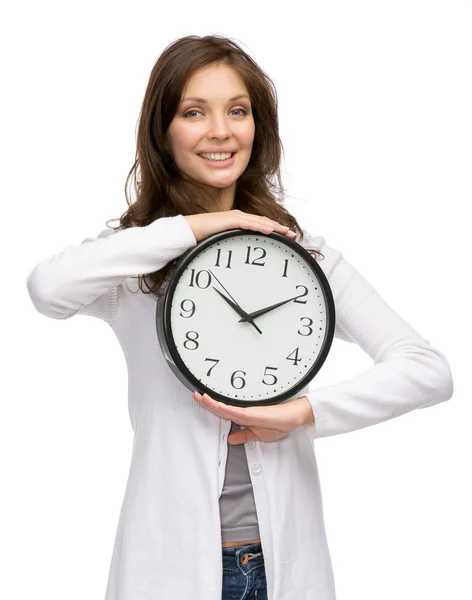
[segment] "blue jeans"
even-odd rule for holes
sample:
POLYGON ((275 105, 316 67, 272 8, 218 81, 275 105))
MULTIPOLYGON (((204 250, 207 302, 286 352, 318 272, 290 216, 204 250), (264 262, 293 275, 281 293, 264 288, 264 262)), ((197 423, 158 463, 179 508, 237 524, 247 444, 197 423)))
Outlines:
POLYGON ((261 543, 231 548, 222 548, 223 572, 222 600, 267 600, 267 587, 264 560, 261 543))

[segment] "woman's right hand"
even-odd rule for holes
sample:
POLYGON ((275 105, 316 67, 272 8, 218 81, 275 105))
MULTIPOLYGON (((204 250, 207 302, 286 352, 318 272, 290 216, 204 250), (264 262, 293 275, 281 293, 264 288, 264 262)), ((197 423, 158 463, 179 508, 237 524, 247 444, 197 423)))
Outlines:
POLYGON ((284 226, 269 218, 250 214, 236 209, 231 211, 202 213, 193 215, 184 216, 192 230, 197 242, 219 232, 238 228, 259 231, 265 234, 269 234, 275 231, 292 239, 296 238, 296 233, 291 231, 287 226, 284 226))

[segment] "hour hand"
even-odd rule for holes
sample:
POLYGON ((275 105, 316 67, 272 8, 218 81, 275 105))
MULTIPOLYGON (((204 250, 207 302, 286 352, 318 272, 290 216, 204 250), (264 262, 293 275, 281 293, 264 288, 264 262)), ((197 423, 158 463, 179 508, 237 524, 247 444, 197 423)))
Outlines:
POLYGON ((273 310, 278 307, 283 305, 296 299, 298 296, 281 302, 280 302, 270 306, 251 313, 246 314, 246 316, 240 315, 243 317, 239 322, 245 321, 249 319, 254 319, 260 316, 273 310))
POLYGON ((212 286, 215 291, 217 291, 224 300, 243 318, 238 322, 250 322, 257 330, 261 335, 262 333, 259 327, 255 324, 250 316, 234 302, 227 297, 219 291, 216 287, 212 286))

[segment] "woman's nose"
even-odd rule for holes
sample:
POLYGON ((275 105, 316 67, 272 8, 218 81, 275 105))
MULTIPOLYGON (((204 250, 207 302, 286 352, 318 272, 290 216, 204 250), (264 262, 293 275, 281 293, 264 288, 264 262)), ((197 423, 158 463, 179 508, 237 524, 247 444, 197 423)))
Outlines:
POLYGON ((209 130, 210 134, 217 135, 226 136, 230 132, 230 128, 228 123, 225 117, 215 117, 211 119, 210 124, 209 130))

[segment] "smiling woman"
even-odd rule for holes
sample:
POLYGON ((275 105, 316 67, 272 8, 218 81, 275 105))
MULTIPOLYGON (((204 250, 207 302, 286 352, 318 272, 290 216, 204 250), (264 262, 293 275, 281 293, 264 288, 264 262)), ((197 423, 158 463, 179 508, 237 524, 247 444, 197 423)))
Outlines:
MULTIPOLYGON (((302 242, 304 233, 297 220, 284 206, 285 195, 280 169, 283 147, 280 139, 275 85, 251 57, 233 41, 222 36, 186 36, 169 45, 157 60, 150 75, 142 106, 138 127, 136 160, 127 178, 126 195, 129 208, 121 217, 116 231, 149 224, 158 218, 181 214, 190 215, 238 209, 246 213, 270 218, 294 230, 302 242), (131 197, 132 186, 136 195, 136 202, 131 197)), ((138 282, 140 291, 160 297, 164 285, 170 278, 177 263, 174 259, 158 271, 139 275, 138 282)), ((308 248, 309 253, 318 254, 318 248, 308 248)))
POLYGON ((291 599, 336 600, 333 571, 324 522, 323 504, 313 439, 352 432, 449 399, 453 390, 451 371, 445 357, 387 305, 368 281, 320 235, 312 236, 283 206, 284 194, 280 175, 281 141, 279 137, 276 94, 271 81, 249 55, 228 38, 188 36, 167 47, 152 69, 140 114, 135 162, 125 183, 135 182, 136 202, 130 204, 115 230, 110 228, 39 261, 25 280, 33 304, 42 315, 62 320, 84 315, 100 318, 111 327, 125 356, 128 376, 128 408, 134 435, 128 480, 117 527, 106 592, 106 600, 170 599, 174 600, 291 599), (309 391, 305 376, 326 332, 362 348, 374 362, 371 368, 353 378, 309 391), (156 334, 156 308, 178 282, 176 303, 169 302, 175 346, 184 356, 194 379, 189 390, 174 373, 156 334), (260 406, 221 406, 214 399, 247 386, 278 394, 277 379, 283 387, 281 404, 260 406), (326 318, 321 287, 301 260, 301 247, 315 255, 332 292, 336 321, 326 318), (205 386, 207 378, 219 378, 222 387, 205 386), (197 256, 203 261, 188 269, 185 261, 197 256), (193 396, 192 390, 211 393, 216 398, 193 396), (218 284, 206 297, 211 275, 218 284), (255 345, 264 335, 269 342, 265 347, 255 345), (240 239, 240 244, 224 242, 229 236, 240 239), (228 273, 238 274, 232 286, 228 273), (234 342, 241 333, 238 354, 234 342))
POLYGON ((212 195, 210 200, 202 200, 208 210, 227 211, 233 207, 237 180, 244 173, 250 160, 255 133, 255 126, 248 89, 239 73, 231 65, 213 64, 201 68, 192 74, 182 94, 183 98, 178 111, 169 126, 167 134, 169 148, 177 167, 187 180, 204 184, 212 195))

